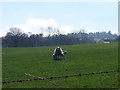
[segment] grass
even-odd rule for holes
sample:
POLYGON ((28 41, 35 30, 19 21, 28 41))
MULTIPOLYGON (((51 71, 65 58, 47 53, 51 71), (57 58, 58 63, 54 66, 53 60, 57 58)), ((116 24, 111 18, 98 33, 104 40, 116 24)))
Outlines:
MULTIPOLYGON (((57 76, 71 75, 75 74, 84 73, 98 72, 102 71, 117 70, 118 68, 118 43, 111 43, 107 44, 94 44, 74 45, 68 45, 60 46, 63 50, 67 50, 68 52, 65 60, 54 61, 51 56, 55 47, 56 46, 46 47, 39 47, 19 48, 3 48, 2 70, 3 80, 4 81, 21 80, 34 78, 29 76, 25 76, 24 73, 28 73, 32 74, 36 76, 44 77, 57 76)), ((62 78, 58 79, 34 81, 18 83, 13 83, 3 84, 3 88, 61 88, 110 88, 117 88, 118 86, 118 73, 107 73, 109 74, 104 74, 92 75, 80 77, 62 78), (61 87, 57 87, 46 81, 50 81, 59 85, 61 87)))

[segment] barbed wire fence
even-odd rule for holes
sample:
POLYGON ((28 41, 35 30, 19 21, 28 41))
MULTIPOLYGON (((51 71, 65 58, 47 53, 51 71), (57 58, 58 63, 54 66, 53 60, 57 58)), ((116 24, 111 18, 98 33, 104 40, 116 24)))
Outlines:
POLYGON ((35 78, 36 77, 42 79, 43 79, 48 82, 49 83, 50 83, 55 86, 58 87, 59 87, 61 86, 57 84, 47 80, 48 79, 45 80, 45 78, 38 76, 40 77, 34 76, 35 75, 25 73, 26 76, 31 76, 35 78))
MULTIPOLYGON (((96 75, 96 74, 107 74, 107 73, 115 73, 115 72, 119 72, 119 70, 104 71, 104 72, 92 72, 92 73, 84 73, 84 74, 65 75, 65 76, 44 77, 44 78, 43 77, 38 77, 33 79, 15 80, 15 81, 3 81, 3 82, 0 82, 0 84, 8 84, 8 83, 22 83, 22 82, 26 82, 26 81, 35 81, 35 80, 48 80, 48 79, 69 78, 69 77, 75 77, 75 76, 88 76, 88 75, 96 75)), ((26 75, 28 75, 28 76, 36 77, 33 75, 25 73, 26 75)), ((55 86, 60 86, 54 83, 51 84, 54 84, 55 86)), ((49 81, 48 82, 49 82, 49 81)), ((50 82, 51 83, 51 82, 50 82)))

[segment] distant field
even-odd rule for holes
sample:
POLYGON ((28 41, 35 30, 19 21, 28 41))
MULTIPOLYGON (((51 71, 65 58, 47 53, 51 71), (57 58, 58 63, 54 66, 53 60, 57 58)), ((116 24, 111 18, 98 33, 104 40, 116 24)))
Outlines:
MULTIPOLYGON (((2 69, 3 69, 2 73, 3 77, 3 81, 10 81, 17 80, 30 79, 34 77, 24 75, 24 73, 28 73, 40 77, 62 76, 67 75, 73 75, 73 74, 97 72, 113 70, 117 70, 118 68, 118 43, 108 43, 106 44, 94 44, 74 45, 68 45, 60 46, 63 50, 67 50, 68 52, 65 60, 61 60, 57 61, 52 60, 51 56, 55 47, 56 46, 46 47, 39 47, 19 48, 3 48, 3 52, 2 69)), ((3 84, 3 88, 117 88, 118 86, 118 73, 108 73, 106 74, 100 74, 84 76, 79 77, 81 76, 66 78, 62 78, 47 80, 32 81, 17 83, 13 83, 3 84), (59 87, 57 87, 50 83, 54 83, 59 85, 59 87)))

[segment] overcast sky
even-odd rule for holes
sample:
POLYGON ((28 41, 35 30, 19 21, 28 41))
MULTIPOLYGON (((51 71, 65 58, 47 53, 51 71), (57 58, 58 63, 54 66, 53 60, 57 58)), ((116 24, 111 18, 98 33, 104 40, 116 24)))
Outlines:
POLYGON ((39 33, 43 32, 41 33, 47 34, 47 31, 41 30, 41 28, 47 29, 46 28, 49 26, 51 26, 55 29, 51 32, 55 32, 56 28, 59 28, 60 32, 61 33, 66 34, 72 32, 77 32, 82 29, 85 29, 87 33, 91 32, 104 31, 108 32, 109 30, 113 33, 118 33, 118 2, 1 2, 0 4, 1 14, 0 16, 2 20, 0 28, 0 36, 4 36, 7 32, 9 28, 13 26, 16 27, 20 28, 23 32, 28 33, 26 32, 39 33))

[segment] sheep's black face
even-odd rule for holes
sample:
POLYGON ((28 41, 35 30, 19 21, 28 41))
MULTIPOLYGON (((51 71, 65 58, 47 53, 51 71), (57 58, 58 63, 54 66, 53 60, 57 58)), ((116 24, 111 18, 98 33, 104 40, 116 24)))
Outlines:
POLYGON ((67 54, 67 51, 64 51, 64 54, 67 54))

